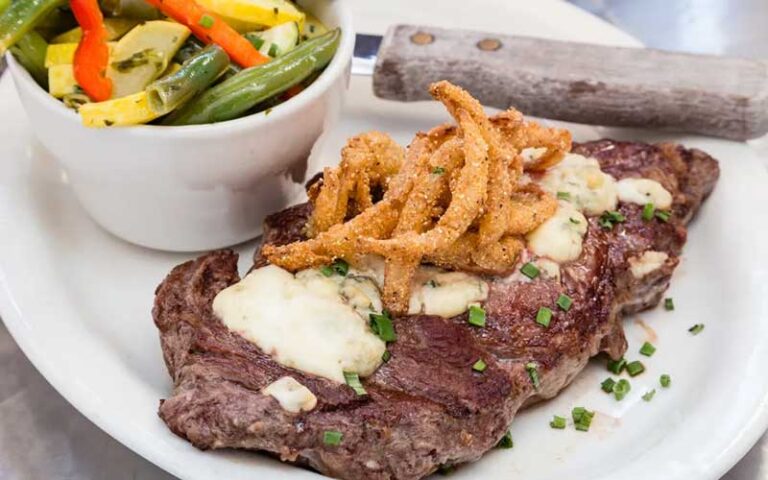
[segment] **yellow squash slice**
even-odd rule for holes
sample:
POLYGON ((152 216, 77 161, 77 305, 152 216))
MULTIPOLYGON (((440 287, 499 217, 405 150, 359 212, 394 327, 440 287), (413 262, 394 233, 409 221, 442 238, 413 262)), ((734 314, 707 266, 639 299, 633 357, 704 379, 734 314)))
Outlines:
POLYGON ((198 0, 199 4, 215 13, 220 15, 236 29, 241 31, 259 29, 273 26, 292 21, 297 22, 302 28, 305 20, 305 14, 292 3, 286 0, 198 0))
POLYGON ((190 34, 190 30, 185 26, 178 23, 166 21, 149 21, 134 28, 123 37, 113 49, 106 75, 113 81, 113 99, 133 94, 144 90, 147 85, 159 77, 167 68, 171 60, 190 34))
POLYGON ((77 82, 74 76, 73 68, 71 64, 63 64, 61 65, 54 65, 48 68, 48 81, 49 93, 56 98, 61 98, 67 95, 72 94, 77 92, 78 86, 77 82))
POLYGON ((79 112, 81 116, 83 125, 87 127, 98 128, 112 126, 127 126, 147 123, 159 117, 162 113, 154 111, 150 106, 147 93, 143 91, 131 95, 102 102, 85 104, 80 107, 79 112))

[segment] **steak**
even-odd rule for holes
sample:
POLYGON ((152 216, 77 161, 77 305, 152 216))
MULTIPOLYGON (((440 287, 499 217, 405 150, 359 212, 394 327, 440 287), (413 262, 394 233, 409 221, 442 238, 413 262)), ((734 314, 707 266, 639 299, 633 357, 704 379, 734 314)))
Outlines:
MULTIPOLYGON (((390 344, 391 359, 363 382, 368 395, 358 397, 350 387, 281 366, 243 337, 230 331, 212 312, 212 301, 219 291, 239 280, 236 254, 229 250, 213 252, 175 267, 157 289, 153 315, 160 334, 164 359, 174 383, 173 395, 160 403, 159 414, 173 432, 202 449, 235 448, 265 451, 335 477, 346 479, 419 479, 441 467, 476 460, 501 440, 517 411, 534 402, 553 397, 573 380, 590 358, 603 351, 616 360, 625 352, 626 344, 621 321, 623 315, 656 306, 668 286, 686 238, 686 225, 715 185, 719 172, 717 162, 705 153, 675 145, 654 145, 604 140, 574 145, 573 152, 598 158, 603 170, 618 179, 641 176, 659 181, 674 197, 670 222, 641 220, 642 206, 622 203, 618 208, 627 220, 606 231, 591 217, 581 258, 562 266, 560 279, 544 278, 523 282, 489 278, 486 328, 470 327, 465 314, 449 319, 421 314, 394 319, 398 340, 390 344), (260 391, 282 376, 292 376, 316 395, 318 403, 312 411, 295 414, 282 410, 276 400, 260 391), (630 272, 629 260, 651 250, 669 254, 663 266, 637 280, 630 272), (533 321, 540 306, 554 304, 561 292, 570 296, 574 303, 568 312, 558 311, 547 329, 533 321), (336 447, 323 444, 323 431, 342 431, 344 441, 336 447), (525 366, 530 362, 537 364, 540 384, 536 389, 525 366), (483 373, 474 372, 471 366, 481 357, 488 365, 483 373)), ((263 241, 280 245, 300 239, 311 208, 306 203, 268 217, 263 241)), ((265 263, 257 254, 255 265, 265 263)))

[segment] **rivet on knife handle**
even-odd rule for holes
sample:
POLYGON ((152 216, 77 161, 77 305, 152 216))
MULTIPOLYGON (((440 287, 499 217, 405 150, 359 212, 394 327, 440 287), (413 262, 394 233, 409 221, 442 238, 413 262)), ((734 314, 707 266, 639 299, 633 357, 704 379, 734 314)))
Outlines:
POLYGON ((503 109, 514 106, 529 115, 591 124, 626 126, 689 132, 740 140, 758 137, 768 132, 768 63, 756 60, 665 52, 656 50, 614 47, 448 29, 400 25, 393 27, 387 32, 381 47, 374 75, 374 91, 377 96, 387 99, 413 101, 428 99, 427 87, 430 83, 444 79, 465 87, 484 104, 503 109))

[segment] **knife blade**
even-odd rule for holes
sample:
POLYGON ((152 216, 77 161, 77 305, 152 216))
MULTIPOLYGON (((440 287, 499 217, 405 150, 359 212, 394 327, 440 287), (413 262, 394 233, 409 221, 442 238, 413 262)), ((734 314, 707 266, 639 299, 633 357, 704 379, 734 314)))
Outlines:
POLYGON ((768 61, 669 52, 651 49, 618 47, 425 26, 395 25, 384 36, 357 34, 352 72, 359 75, 372 75, 374 94, 381 98, 409 102, 429 99, 428 84, 441 80, 448 80, 465 88, 485 105, 503 109, 513 106, 528 115, 587 124, 636 127, 694 133, 739 140, 754 138, 768 134, 768 61))

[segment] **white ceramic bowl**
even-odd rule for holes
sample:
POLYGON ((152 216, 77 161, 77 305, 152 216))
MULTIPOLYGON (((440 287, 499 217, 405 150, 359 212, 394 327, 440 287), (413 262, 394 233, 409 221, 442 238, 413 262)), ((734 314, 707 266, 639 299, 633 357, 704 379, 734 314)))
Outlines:
POLYGON ((118 237, 146 247, 172 251, 196 251, 230 246, 255 237, 261 233, 263 217, 284 207, 295 195, 305 177, 308 156, 321 133, 338 118, 347 84, 354 43, 354 32, 344 0, 305 0, 298 3, 329 26, 342 28, 342 39, 335 57, 320 77, 298 96, 275 108, 267 115, 263 113, 217 124, 179 127, 150 126, 92 129, 82 127, 79 116, 41 89, 11 55, 7 55, 8 67, 37 138, 59 160, 80 203, 96 222, 118 237))

